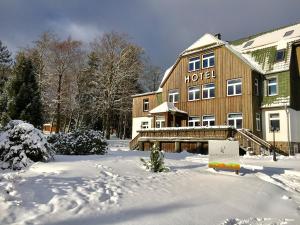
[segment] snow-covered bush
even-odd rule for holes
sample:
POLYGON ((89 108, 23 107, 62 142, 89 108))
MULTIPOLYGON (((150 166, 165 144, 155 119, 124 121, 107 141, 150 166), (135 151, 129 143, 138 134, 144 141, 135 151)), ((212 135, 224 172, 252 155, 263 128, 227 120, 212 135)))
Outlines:
POLYGON ((48 142, 52 144, 57 154, 70 155, 77 155, 100 154, 105 154, 107 150, 107 144, 103 136, 102 132, 98 131, 90 130, 84 131, 77 131, 70 133, 61 133, 50 135, 48 138, 48 142))
POLYGON ((19 120, 13 120, 8 123, 4 129, 0 134, 0 168, 4 169, 8 168, 16 170, 25 167, 32 162, 43 161, 43 162, 48 161, 53 158, 53 151, 51 146, 41 131, 37 129, 32 125, 23 121, 19 120))
POLYGON ((165 167, 164 164, 164 155, 162 151, 160 151, 159 145, 155 143, 152 147, 151 150, 150 156, 150 160, 148 161, 142 158, 140 159, 143 163, 147 170, 149 170, 153 172, 164 172, 169 171, 169 168, 165 167))

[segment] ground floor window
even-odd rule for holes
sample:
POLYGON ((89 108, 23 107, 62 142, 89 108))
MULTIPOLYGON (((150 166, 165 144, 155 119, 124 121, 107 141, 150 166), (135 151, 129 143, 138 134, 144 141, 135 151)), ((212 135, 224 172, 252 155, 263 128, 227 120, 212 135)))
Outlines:
POLYGON ((141 124, 141 128, 144 129, 148 129, 149 128, 149 124, 148 121, 143 121, 141 124))
POLYGON ((165 127, 165 121, 164 117, 157 117, 155 124, 156 122, 156 128, 160 128, 165 127))
POLYGON ((193 117, 189 117, 188 124, 189 128, 190 127, 200 126, 200 117, 192 116, 193 117))
POLYGON ((202 121, 202 125, 205 126, 214 126, 215 124, 215 116, 211 115, 205 115, 207 116, 203 116, 202 121))
POLYGON ((269 123, 270 125, 270 132, 275 131, 279 131, 280 129, 280 120, 279 113, 274 113, 270 114, 269 120, 271 122, 269 123))
POLYGON ((257 131, 261 131, 261 115, 258 113, 256 113, 256 129, 257 131))
POLYGON ((243 126, 243 118, 242 113, 229 113, 228 116, 228 125, 232 126, 238 129, 241 129, 243 126))

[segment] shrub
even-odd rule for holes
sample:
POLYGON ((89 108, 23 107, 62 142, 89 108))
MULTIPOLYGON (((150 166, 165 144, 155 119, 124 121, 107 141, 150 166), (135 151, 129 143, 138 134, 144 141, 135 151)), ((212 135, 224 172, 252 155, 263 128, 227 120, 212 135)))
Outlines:
POLYGON ((150 158, 149 162, 142 158, 141 159, 141 160, 148 171, 149 170, 155 172, 164 172, 169 171, 169 168, 165 167, 164 164, 164 155, 162 151, 160 151, 159 145, 155 143, 155 145, 154 143, 151 149, 150 158))
POLYGON ((102 132, 98 131, 90 130, 85 131, 77 131, 70 133, 61 133, 50 135, 48 138, 48 142, 52 144, 57 154, 68 155, 77 155, 100 154, 105 154, 107 150, 107 144, 103 137, 102 132))
POLYGON ((32 124, 27 123, 20 120, 11 120, 6 126, 0 135, 0 157, 1 165, 0 165, 2 169, 10 168, 16 170, 25 167, 32 162, 42 161, 44 162, 48 161, 53 158, 53 151, 51 145, 47 141, 47 140, 40 130, 36 129, 32 124))

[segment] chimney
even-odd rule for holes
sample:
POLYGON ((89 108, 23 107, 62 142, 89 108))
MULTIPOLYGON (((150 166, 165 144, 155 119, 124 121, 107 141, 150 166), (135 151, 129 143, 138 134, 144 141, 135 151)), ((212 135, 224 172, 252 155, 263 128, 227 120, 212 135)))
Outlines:
POLYGON ((216 33, 218 34, 213 35, 220 40, 221 40, 221 33, 216 33))

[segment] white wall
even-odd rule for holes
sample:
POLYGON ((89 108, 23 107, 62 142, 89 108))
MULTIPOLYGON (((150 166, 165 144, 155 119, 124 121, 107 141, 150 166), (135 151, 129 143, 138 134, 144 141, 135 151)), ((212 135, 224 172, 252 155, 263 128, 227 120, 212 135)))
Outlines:
POLYGON ((262 120, 263 132, 263 136, 266 141, 273 141, 273 132, 270 132, 270 124, 269 117, 270 119, 270 114, 274 113, 278 113, 279 114, 280 122, 280 130, 279 132, 275 132, 275 140, 277 141, 288 142, 288 135, 290 135, 290 141, 293 142, 300 142, 300 111, 296 111, 292 109, 288 108, 288 115, 285 109, 268 109, 267 111, 265 108, 262 112, 262 120), (288 132, 288 126, 290 131, 288 132), (288 120, 289 122, 289 127, 288 124, 288 120))
POLYGON ((137 130, 141 130, 141 126, 142 122, 144 122, 148 121, 149 127, 150 129, 152 126, 152 117, 134 117, 132 123, 132 139, 138 134, 137 130))

